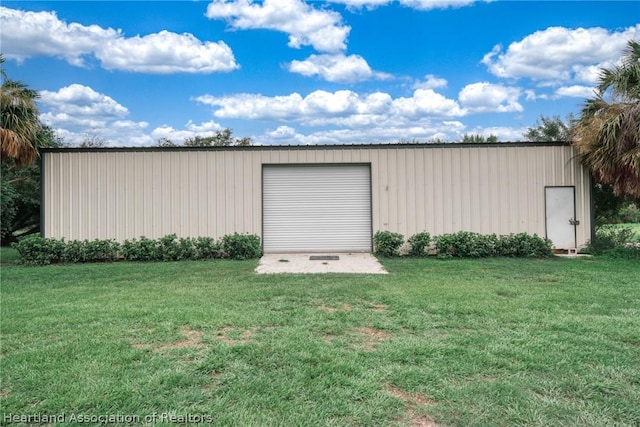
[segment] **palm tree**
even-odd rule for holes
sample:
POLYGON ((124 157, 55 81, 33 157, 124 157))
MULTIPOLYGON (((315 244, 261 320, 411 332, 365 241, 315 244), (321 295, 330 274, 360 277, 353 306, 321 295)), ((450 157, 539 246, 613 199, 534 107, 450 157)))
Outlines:
MULTIPOLYGON (((36 101, 39 96, 37 92, 29 88, 23 83, 8 79, 3 69, 1 70, 2 82, 0 97, 1 114, 0 121, 0 153, 3 159, 10 158, 14 159, 16 163, 23 165, 30 164, 37 158, 38 154, 36 147, 40 126, 36 101)), ((4 63, 4 58, 0 53, 0 64, 4 63)))
POLYGON ((596 96, 586 101, 574 128, 573 143, 583 161, 591 170, 596 180, 601 184, 611 185, 617 196, 628 196, 640 202, 640 43, 630 40, 625 50, 621 65, 601 70, 596 96))

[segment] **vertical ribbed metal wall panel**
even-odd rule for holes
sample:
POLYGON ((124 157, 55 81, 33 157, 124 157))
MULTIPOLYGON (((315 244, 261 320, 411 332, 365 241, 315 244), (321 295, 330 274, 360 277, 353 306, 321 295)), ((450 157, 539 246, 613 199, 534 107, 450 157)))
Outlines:
POLYGON ((261 227, 260 194, 260 157, 242 156, 240 152, 175 151, 130 151, 80 152, 53 152, 44 154, 44 232, 47 237, 63 237, 70 239, 112 238, 120 240, 143 236, 155 238, 175 232, 178 236, 219 236, 237 231, 260 234, 261 227))
POLYGON ((332 147, 277 149, 258 147, 250 150, 188 151, 69 151, 44 153, 44 232, 47 237, 64 237, 68 239, 114 238, 118 240, 140 236, 157 237, 170 233, 186 236, 220 236, 234 231, 262 234, 262 164, 370 163, 371 179, 372 230, 392 230, 408 236, 425 229, 434 235, 462 230, 500 234, 523 232, 545 236, 544 186, 576 186, 576 218, 581 222, 576 228, 578 246, 584 245, 591 236, 589 174, 579 163, 571 146, 510 144, 487 146, 436 146, 332 147))

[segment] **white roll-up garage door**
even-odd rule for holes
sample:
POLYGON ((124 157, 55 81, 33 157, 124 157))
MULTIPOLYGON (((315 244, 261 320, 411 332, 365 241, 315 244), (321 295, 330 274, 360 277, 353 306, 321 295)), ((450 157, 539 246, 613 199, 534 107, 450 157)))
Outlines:
POLYGON ((263 165, 263 243, 265 252, 366 252, 371 250, 371 182, 369 165, 263 165))

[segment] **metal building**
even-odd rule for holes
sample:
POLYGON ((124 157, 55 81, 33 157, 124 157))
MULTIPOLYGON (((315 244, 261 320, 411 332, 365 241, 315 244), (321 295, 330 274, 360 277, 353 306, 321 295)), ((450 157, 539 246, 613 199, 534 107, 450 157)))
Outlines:
POLYGON ((591 176, 578 160, 572 146, 558 143, 501 143, 497 144, 418 144, 315 146, 271 146, 204 148, 139 148, 45 149, 42 153, 42 228, 44 236, 71 239, 127 239, 143 236, 155 238, 175 232, 179 237, 211 236, 215 238, 234 232, 258 234, 262 239, 265 252, 297 252, 366 251, 372 250, 372 235, 379 230, 389 230, 401 233, 406 237, 425 230, 434 235, 465 230, 488 234, 526 233, 549 237, 559 249, 577 248, 586 244, 592 233, 591 176))

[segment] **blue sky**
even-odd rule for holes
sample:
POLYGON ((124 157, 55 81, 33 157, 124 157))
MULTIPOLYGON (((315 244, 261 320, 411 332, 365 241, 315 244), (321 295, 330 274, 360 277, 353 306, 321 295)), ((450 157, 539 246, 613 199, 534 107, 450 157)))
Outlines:
POLYGON ((41 120, 53 127, 68 144, 78 144, 88 137, 101 139, 113 146, 149 146, 166 137, 180 144, 186 137, 205 136, 229 127, 237 137, 251 137, 258 144, 312 144, 389 143, 404 140, 459 140, 463 134, 496 134, 503 141, 516 141, 541 116, 577 114, 584 99, 591 94, 600 68, 615 65, 629 39, 640 39, 640 4, 632 1, 546 1, 398 0, 333 0, 329 1, 275 0, 202 1, 44 1, 3 1, 0 10, 0 41, 7 74, 40 92, 41 120))

